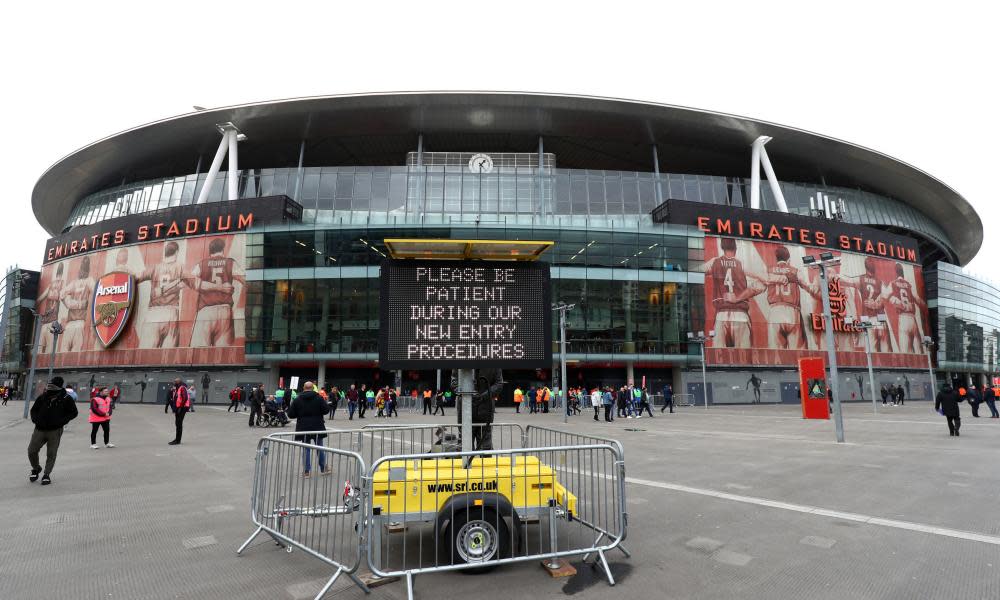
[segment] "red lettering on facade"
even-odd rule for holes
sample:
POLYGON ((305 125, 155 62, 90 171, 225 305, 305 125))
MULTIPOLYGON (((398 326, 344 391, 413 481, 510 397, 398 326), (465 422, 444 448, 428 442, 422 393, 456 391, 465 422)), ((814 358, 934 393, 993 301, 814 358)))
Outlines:
POLYGON ((762 224, 754 222, 749 223, 749 232, 750 237, 763 237, 763 228, 762 224))
POLYGON ((241 213, 237 218, 237 222, 236 229, 241 230, 252 226, 253 222, 253 213, 249 213, 245 215, 241 213))
POLYGON ((197 219, 188 219, 185 223, 185 228, 184 233, 188 235, 192 234, 197 233, 198 229, 199 223, 197 219))
POLYGON ((167 238, 168 237, 180 235, 180 229, 176 222, 172 222, 166 233, 167 238))
POLYGON ((732 234, 732 225, 731 220, 727 219, 725 220, 717 219, 716 223, 717 233, 723 233, 732 234))

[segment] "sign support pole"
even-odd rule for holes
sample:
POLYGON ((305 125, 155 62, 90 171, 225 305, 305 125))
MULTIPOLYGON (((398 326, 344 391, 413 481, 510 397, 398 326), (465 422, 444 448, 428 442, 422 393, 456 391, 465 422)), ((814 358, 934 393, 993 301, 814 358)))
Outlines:
MULTIPOLYGON (((43 315, 32 311, 35 319, 34 335, 31 350, 31 365, 27 381, 22 392, 24 403, 22 418, 27 419, 29 415, 29 404, 34 393, 35 377, 39 339, 41 332, 41 319, 43 315)), ((55 344, 53 344, 53 349, 55 348, 55 344)))
POLYGON ((458 380, 459 388, 458 393, 461 404, 461 412, 462 416, 461 427, 461 448, 463 452, 468 452, 473 450, 472 443, 472 415, 473 409, 472 404, 472 396, 475 391, 475 369, 458 369, 458 380))
POLYGON ((839 377, 833 328, 833 319, 831 314, 830 299, 829 295, 827 265, 819 263, 820 284, 825 323, 825 338, 826 338, 830 378, 829 384, 832 391, 832 401, 834 417, 836 439, 838 443, 844 443, 845 439, 839 391, 839 377))

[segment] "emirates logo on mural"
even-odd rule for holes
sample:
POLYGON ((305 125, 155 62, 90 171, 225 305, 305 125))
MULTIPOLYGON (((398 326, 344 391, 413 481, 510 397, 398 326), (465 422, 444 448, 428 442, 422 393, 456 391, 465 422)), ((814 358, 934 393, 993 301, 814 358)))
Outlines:
POLYGON ((135 286, 134 278, 130 273, 115 271, 106 274, 98 280, 94 289, 94 295, 92 303, 93 311, 92 318, 96 336, 105 349, 116 341, 126 326, 131 315, 135 286))

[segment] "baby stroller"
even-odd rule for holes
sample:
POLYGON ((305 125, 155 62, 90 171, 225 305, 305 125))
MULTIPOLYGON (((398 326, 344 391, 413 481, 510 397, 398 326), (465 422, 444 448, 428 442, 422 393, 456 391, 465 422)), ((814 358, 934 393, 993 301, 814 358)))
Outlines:
POLYGON ((262 421, 263 426, 268 427, 283 427, 288 424, 289 420, 286 415, 282 404, 268 399, 265 403, 262 421))

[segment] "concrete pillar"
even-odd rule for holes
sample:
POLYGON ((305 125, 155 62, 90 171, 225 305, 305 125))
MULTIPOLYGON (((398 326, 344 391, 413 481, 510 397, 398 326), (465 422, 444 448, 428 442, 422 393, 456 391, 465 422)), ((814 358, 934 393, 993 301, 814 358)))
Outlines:
POLYGON ((630 383, 634 383, 634 361, 626 361, 626 384, 630 383))
POLYGON ((441 370, 437 368, 436 375, 436 385, 435 392, 442 390, 441 385, 441 370))
POLYGON ((320 361, 318 365, 318 371, 317 380, 316 384, 319 389, 323 388, 326 382, 326 364, 324 361, 320 361))

